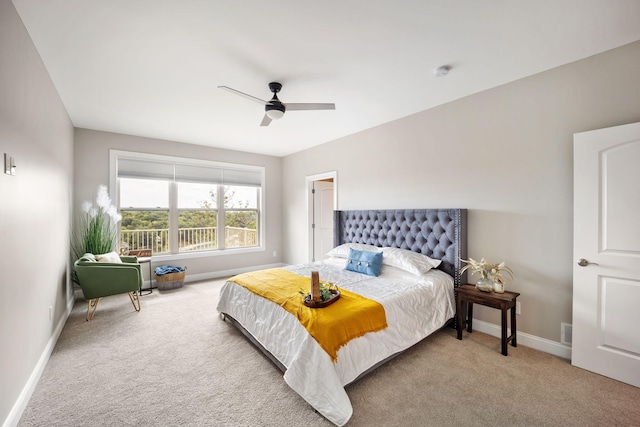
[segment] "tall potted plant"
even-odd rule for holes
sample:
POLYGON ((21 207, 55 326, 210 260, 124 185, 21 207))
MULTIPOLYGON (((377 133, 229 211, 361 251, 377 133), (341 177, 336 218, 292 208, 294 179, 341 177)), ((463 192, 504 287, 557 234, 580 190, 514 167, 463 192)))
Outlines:
POLYGON ((103 254, 115 251, 117 247, 117 242, 118 232, 117 225, 122 218, 117 209, 111 202, 106 186, 99 186, 95 202, 85 201, 82 206, 82 211, 72 243, 72 248, 74 259, 78 259, 86 253, 99 254, 103 254))

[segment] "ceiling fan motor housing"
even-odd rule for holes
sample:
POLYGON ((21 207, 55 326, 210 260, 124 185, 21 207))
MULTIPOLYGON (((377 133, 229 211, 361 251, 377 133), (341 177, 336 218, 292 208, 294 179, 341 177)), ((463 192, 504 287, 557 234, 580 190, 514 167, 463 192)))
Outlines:
POLYGON ((265 112, 269 118, 276 120, 282 118, 286 109, 285 105, 278 100, 277 94, 281 89, 282 85, 277 82, 272 82, 268 84, 270 89, 274 94, 272 98, 265 106, 265 112))
POLYGON ((270 81, 269 86, 270 91, 274 93, 274 94, 278 93, 281 89, 282 88, 282 84, 277 82, 271 82, 270 81))
POLYGON ((265 107, 265 112, 274 111, 279 111, 283 113, 284 113, 286 109, 284 104, 283 104, 276 98, 271 100, 270 101, 265 107))

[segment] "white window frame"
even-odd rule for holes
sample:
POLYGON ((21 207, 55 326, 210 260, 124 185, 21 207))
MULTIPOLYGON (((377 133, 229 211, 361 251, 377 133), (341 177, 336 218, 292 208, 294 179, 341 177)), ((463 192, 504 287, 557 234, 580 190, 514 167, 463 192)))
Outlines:
MULTIPOLYGON (((180 157, 111 149, 110 154, 109 172, 110 176, 110 198, 116 202, 116 206, 120 209, 119 190, 117 172, 118 158, 124 158, 145 161, 154 161, 185 164, 186 165, 251 171, 260 173, 261 183, 258 204, 258 228, 259 242, 258 246, 244 247, 223 248, 218 240, 218 249, 189 252, 177 252, 177 243, 170 239, 170 254, 164 254, 154 255, 154 261, 195 258, 237 254, 261 251, 265 251, 266 245, 265 238, 266 234, 265 229, 265 167, 180 157)), ((176 183, 174 182, 170 185, 169 198, 169 234, 177 233, 178 218, 177 195, 175 189, 176 183)), ((224 235, 224 228, 220 227, 224 222, 218 221, 218 226, 223 230, 217 236, 224 235)), ((217 214, 224 216, 225 208, 217 214)), ((228 210, 240 210, 234 208, 228 210)))

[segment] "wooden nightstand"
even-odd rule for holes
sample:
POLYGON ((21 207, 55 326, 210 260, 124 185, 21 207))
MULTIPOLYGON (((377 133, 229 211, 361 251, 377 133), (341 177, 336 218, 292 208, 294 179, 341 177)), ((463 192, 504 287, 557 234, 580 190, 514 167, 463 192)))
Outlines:
POLYGON ((505 291, 504 293, 484 292, 477 290, 474 285, 463 285, 455 289, 457 300, 457 311, 456 315, 457 325, 457 338, 461 341, 463 328, 466 324, 468 333, 472 333, 473 308, 473 304, 479 304, 490 307, 501 309, 502 329, 502 354, 507 356, 507 351, 509 340, 513 347, 517 347, 516 328, 516 311, 515 313, 516 300, 520 293, 505 291), (511 335, 507 337, 507 312, 511 308, 511 335), (467 306, 467 312, 466 319, 463 320, 463 309, 465 302, 467 306))

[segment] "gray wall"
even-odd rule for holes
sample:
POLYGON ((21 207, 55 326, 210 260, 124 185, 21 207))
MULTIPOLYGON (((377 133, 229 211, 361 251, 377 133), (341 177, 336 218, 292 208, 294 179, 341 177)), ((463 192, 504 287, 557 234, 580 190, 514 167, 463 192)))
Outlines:
POLYGON ((0 344, 0 423, 6 420, 43 354, 48 354, 66 317, 71 294, 68 282, 70 209, 72 193, 72 172, 73 126, 31 40, 10 0, 0 0, 0 163, 5 152, 15 157, 17 168, 17 176, 0 175, 0 344), (53 319, 49 319, 49 306, 53 312, 53 319))
MULTIPOLYGON (((186 259, 182 256, 179 260, 156 259, 153 263, 153 267, 167 264, 172 265, 187 266, 187 280, 224 276, 229 271, 249 269, 255 266, 265 266, 280 262, 282 258, 282 231, 281 158, 169 141, 76 128, 75 137, 74 162, 75 166, 74 187, 74 195, 76 212, 80 209, 82 202, 94 199, 99 184, 109 186, 109 150, 112 149, 235 163, 265 167, 266 193, 264 218, 266 250, 233 255, 233 251, 222 251, 215 255, 203 257, 199 255, 186 259), (273 256, 273 251, 277 252, 277 257, 273 256)), ((142 271, 148 281, 149 271, 145 266, 142 271)))
MULTIPOLYGON (((305 176, 337 170, 338 209, 417 208, 469 208, 469 255, 474 258, 484 257, 493 262, 505 261, 515 271, 516 279, 507 288, 521 293, 522 314, 518 319, 518 330, 556 342, 560 342, 560 322, 572 322, 572 274, 573 196, 572 138, 574 133, 640 121, 640 41, 632 44, 505 85, 285 157, 283 163, 285 242, 285 261, 291 263, 307 261, 307 249, 305 176)), ((499 325, 499 311, 478 306, 475 318, 499 325)))
MULTIPOLYGON (((0 173, 0 266, 2 273, 0 285, 0 420, 6 420, 17 401, 53 344, 67 316, 71 295, 69 280, 69 237, 72 207, 93 197, 98 184, 108 184, 108 148, 259 165, 267 168, 266 251, 249 254, 188 259, 189 274, 203 275, 283 262, 292 263, 307 261, 307 216, 305 176, 337 170, 339 209, 463 207, 470 209, 469 255, 505 261, 516 271, 516 281, 509 287, 522 293, 519 330, 557 342, 560 338, 560 322, 571 322, 572 274, 572 133, 640 121, 640 41, 636 43, 518 81, 280 159, 272 157, 82 129, 75 131, 54 87, 10 0, 0 0, 0 152, 14 156, 18 167, 15 178, 0 173)), ((498 324, 497 311, 477 307, 477 318, 498 324)))

